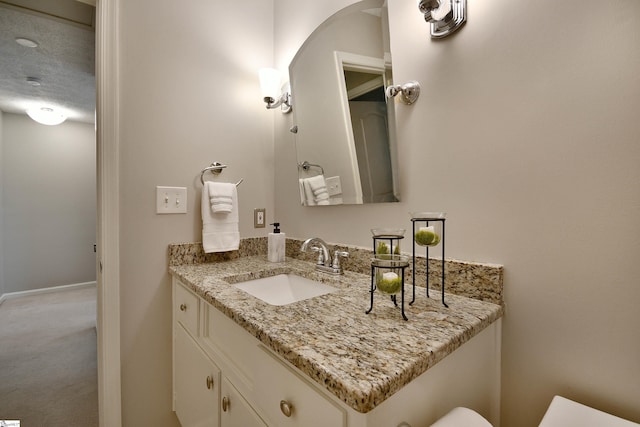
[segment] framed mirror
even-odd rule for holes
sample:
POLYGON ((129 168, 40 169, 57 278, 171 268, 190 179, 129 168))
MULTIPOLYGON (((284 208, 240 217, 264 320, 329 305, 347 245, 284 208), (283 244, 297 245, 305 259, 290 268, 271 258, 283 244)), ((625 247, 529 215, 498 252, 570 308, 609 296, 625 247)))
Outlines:
POLYGON ((290 64, 289 70, 293 103, 294 126, 298 164, 301 203, 306 206, 390 202, 399 201, 395 128, 394 102, 385 98, 385 88, 392 83, 392 70, 389 43, 388 18, 385 0, 364 0, 344 8, 323 22, 303 44, 290 64))

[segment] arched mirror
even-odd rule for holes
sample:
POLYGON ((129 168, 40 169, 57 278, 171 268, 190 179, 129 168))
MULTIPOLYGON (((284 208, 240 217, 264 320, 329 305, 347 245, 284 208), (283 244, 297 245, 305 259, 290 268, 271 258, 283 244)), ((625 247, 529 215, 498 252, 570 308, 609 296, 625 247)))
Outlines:
POLYGON ((392 84, 392 73, 386 0, 365 0, 344 8, 322 23, 308 38, 297 53, 290 65, 289 70, 293 102, 294 128, 298 163, 301 201, 305 206, 389 202, 399 202, 397 172, 394 102, 385 98, 385 87, 392 84))

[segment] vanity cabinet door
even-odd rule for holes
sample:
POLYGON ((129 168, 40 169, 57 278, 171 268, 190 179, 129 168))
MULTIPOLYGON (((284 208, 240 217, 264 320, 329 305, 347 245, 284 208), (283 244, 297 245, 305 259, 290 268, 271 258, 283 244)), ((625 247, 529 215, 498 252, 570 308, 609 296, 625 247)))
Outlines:
POLYGON ((255 385, 256 389, 255 396, 256 405, 264 412, 267 422, 271 425, 281 427, 341 427, 346 425, 346 414, 344 410, 324 396, 298 374, 264 347, 260 345, 256 355, 257 359, 255 385))
POLYGON ((227 378, 223 377, 222 382, 220 407, 222 408, 221 417, 221 427, 267 427, 267 426, 230 382, 227 378))
POLYGON ((219 427, 220 370, 206 355, 181 325, 175 323, 174 362, 174 405, 176 414, 183 427, 219 427))

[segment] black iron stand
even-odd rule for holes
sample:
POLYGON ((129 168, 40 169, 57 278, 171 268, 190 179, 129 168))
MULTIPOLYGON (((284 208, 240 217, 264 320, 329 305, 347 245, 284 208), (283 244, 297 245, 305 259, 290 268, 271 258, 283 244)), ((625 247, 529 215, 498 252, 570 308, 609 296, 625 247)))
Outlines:
MULTIPOLYGON (((371 277, 370 300, 370 308, 364 313, 368 314, 373 310, 374 294, 376 290, 375 278, 376 280, 376 269, 399 270, 401 271, 401 313, 404 320, 408 320, 404 310, 405 296, 404 297, 405 277, 405 270, 408 266, 408 262, 403 263, 399 262, 394 265, 384 265, 386 260, 381 261, 382 265, 374 260, 371 266, 371 277)), ((389 297, 396 307, 398 306, 397 299, 397 294, 394 294, 389 297)))
MULTIPOLYGON (((442 228, 442 233, 439 244, 441 245, 441 253, 442 257, 441 262, 441 276, 442 298, 442 304, 448 308, 448 306, 445 302, 445 222, 446 218, 411 218, 412 226, 413 254, 412 276, 413 290, 412 301, 408 304, 411 305, 415 302, 416 266, 416 244, 415 240, 416 230, 416 222, 425 222, 427 227, 431 222, 441 222, 442 228)), ((429 299, 429 246, 425 246, 426 250, 426 295, 429 299)))

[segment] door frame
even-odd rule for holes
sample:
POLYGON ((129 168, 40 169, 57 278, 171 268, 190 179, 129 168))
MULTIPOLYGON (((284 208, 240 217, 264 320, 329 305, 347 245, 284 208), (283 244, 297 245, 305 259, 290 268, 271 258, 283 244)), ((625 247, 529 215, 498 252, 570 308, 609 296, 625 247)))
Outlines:
POLYGON ((96 6, 96 129, 97 151, 97 251, 96 273, 98 294, 97 299, 97 338, 99 426, 120 427, 122 423, 121 410, 120 322, 119 267, 119 107, 118 38, 118 0, 98 0, 96 6))

